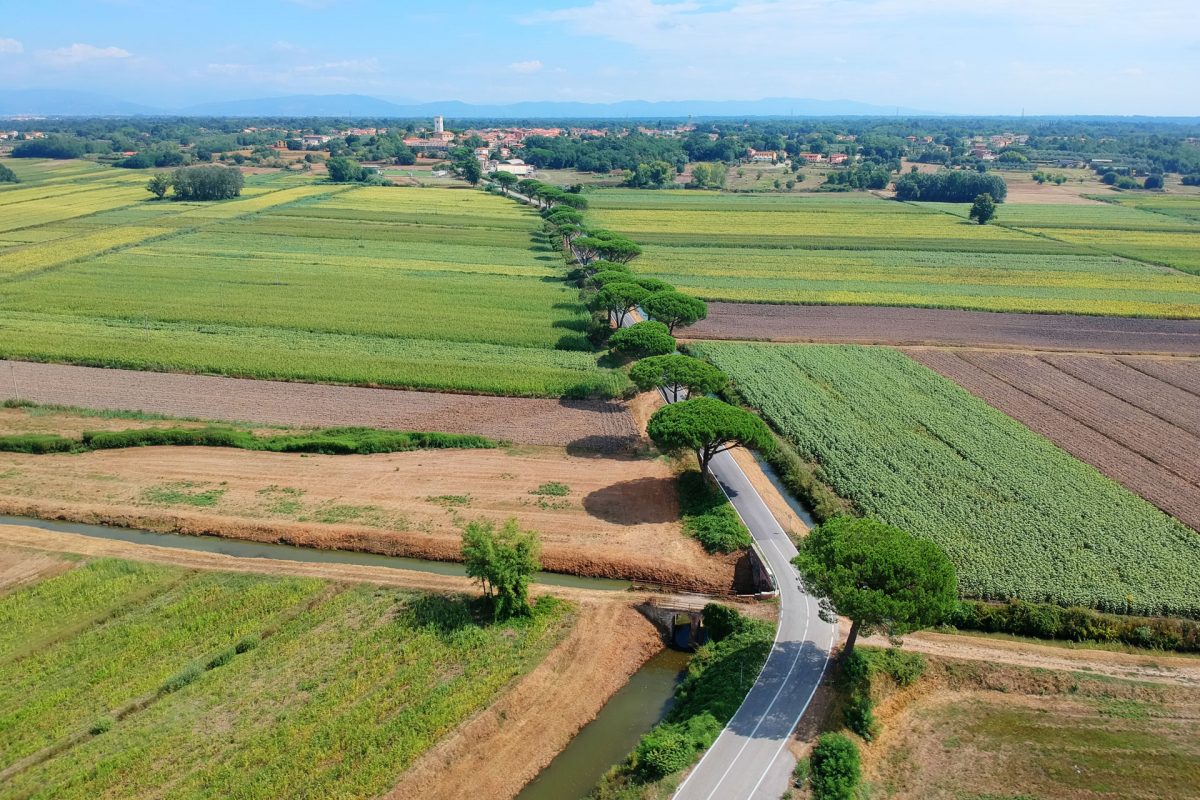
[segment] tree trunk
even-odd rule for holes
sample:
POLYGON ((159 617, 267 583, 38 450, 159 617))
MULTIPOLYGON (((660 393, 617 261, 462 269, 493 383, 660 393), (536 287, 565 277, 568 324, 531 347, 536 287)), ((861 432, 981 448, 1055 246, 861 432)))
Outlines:
POLYGON ((855 620, 852 623, 846 644, 842 652, 842 656, 844 659, 849 657, 852 652, 856 642, 860 625, 859 621, 855 620))

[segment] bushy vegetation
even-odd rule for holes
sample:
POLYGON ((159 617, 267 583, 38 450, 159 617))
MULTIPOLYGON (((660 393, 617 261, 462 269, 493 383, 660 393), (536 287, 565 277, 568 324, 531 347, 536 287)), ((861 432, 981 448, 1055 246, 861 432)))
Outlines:
POLYGON ((839 686, 845 697, 843 708, 843 721, 845 726, 868 742, 879 734, 879 725, 874 716, 874 708, 881 690, 874 683, 883 677, 898 687, 907 687, 916 681, 925 669, 925 660, 919 653, 907 653, 898 649, 856 648, 842 660, 839 686))
POLYGON ((961 594, 969 598, 1005 600, 1014 596, 1028 601, 1085 606, 1113 612, 1200 617, 1200 569, 1194 556, 1195 533, 947 380, 891 349, 841 346, 773 346, 706 342, 691 349, 728 373, 740 391, 804 457, 820 464, 819 477, 866 514, 939 544, 956 566, 961 594))
POLYGON ((722 635, 700 648, 690 662, 687 675, 676 689, 674 704, 666 719, 646 734, 628 759, 608 773, 591 796, 597 800, 624 800, 642 797, 645 786, 690 766, 701 752, 709 747, 740 705, 753 684, 770 651, 774 636, 773 626, 763 621, 750 619, 711 604, 704 608, 704 617, 718 622, 722 635))
POLYGON ((853 740, 840 733, 826 733, 819 737, 810 757, 811 770, 809 781, 814 800, 856 800, 858 786, 861 779, 861 759, 858 747, 853 740))
POLYGON ((13 184, 21 182, 16 173, 8 166, 4 164, 0 164, 0 183, 9 183, 13 184))
POLYGON ((929 201, 936 202, 969 203, 977 196, 985 193, 998 203, 1004 202, 1007 194, 1007 184, 999 175, 968 170, 940 170, 933 173, 909 173, 898 178, 895 183, 896 199, 904 201, 929 201))
POLYGON ((723 492, 712 484, 699 471, 689 470, 679 475, 678 482, 681 514, 684 531, 701 542, 707 551, 715 553, 730 553, 750 547, 752 540, 750 534, 723 492))
POLYGON ((1011 600, 1002 604, 977 601, 960 602, 945 623, 960 629, 1080 642, 1118 643, 1138 647, 1181 652, 1200 652, 1200 621, 1176 618, 1122 616, 1101 613, 1091 609, 1011 600))
POLYGON ((494 448, 497 443, 480 436, 457 434, 409 432, 361 428, 334 428, 294 434, 262 435, 239 429, 220 426, 190 428, 143 428, 120 431, 85 432, 77 439, 50 434, 21 434, 0 436, 0 451, 31 453, 80 452, 148 446, 187 446, 224 447, 272 452, 341 454, 362 454, 398 452, 420 449, 467 448, 494 448))
POLYGON ((45 747, 63 745, 47 759, 5 777, 6 794, 76 799, 137 796, 156 786, 197 797, 277 798, 282 796, 361 797, 384 795, 412 762, 541 660, 569 628, 570 607, 549 597, 535 604, 532 615, 500 624, 481 624, 467 598, 405 593, 366 585, 332 587, 319 580, 205 572, 117 561, 93 561, 0 597, 0 709, 6 724, 0 742, 0 765, 8 766, 45 747))
POLYGON ((641 358, 651 356, 663 356, 674 352, 676 348, 676 341, 664 324, 654 321, 641 321, 615 331, 608 340, 609 346, 613 352, 632 358, 641 358))

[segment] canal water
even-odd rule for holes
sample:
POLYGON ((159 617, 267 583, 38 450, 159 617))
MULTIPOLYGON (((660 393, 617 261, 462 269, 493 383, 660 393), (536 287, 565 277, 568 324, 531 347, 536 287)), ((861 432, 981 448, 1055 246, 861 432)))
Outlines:
POLYGON ((671 705, 675 688, 684 675, 691 654, 666 649, 650 659, 608 702, 593 721, 583 728, 569 744, 539 776, 525 787, 515 800, 579 800, 586 797, 609 768, 621 762, 636 746, 641 736, 665 717, 671 705))
MULTIPOLYGON (((465 576, 465 568, 461 563, 426 560, 340 550, 325 550, 282 544, 257 542, 211 536, 197 536, 155 532, 111 526, 86 524, 21 517, 0 516, 0 525, 16 525, 58 532, 72 533, 104 539, 222 554, 246 558, 261 558, 320 563, 348 564, 411 570, 442 575, 465 576)), ((534 579, 537 583, 575 588, 624 591, 632 587, 630 582, 610 579, 580 577, 556 573, 539 572, 534 579)))

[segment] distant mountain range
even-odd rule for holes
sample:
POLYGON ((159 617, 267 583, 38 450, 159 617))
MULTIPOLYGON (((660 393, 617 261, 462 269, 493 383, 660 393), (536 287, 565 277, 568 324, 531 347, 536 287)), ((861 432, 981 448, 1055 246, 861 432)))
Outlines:
POLYGON ((87 92, 52 90, 0 90, 0 116, 36 115, 43 116, 113 116, 158 115, 256 117, 385 117, 418 118, 439 114, 451 118, 503 118, 520 119, 543 118, 652 118, 786 116, 878 116, 900 114, 910 116, 933 116, 938 114, 909 108, 885 107, 847 100, 820 100, 796 98, 768 98, 757 100, 712 101, 623 101, 610 104, 542 101, 481 105, 454 101, 413 103, 353 94, 303 95, 211 102, 179 108, 154 107, 87 92))

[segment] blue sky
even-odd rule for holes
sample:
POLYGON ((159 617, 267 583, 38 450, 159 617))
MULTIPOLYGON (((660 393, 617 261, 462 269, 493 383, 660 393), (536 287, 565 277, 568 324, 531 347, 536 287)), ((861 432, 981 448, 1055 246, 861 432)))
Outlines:
POLYGON ((297 93, 358 93, 412 101, 459 99, 469 102, 748 99, 775 96, 852 100, 954 113, 1080 113, 1200 115, 1200 0, 602 0, 514 0, 510 2, 331 0, 53 0, 10 3, 0 19, 0 87, 84 89, 158 106, 297 93))

